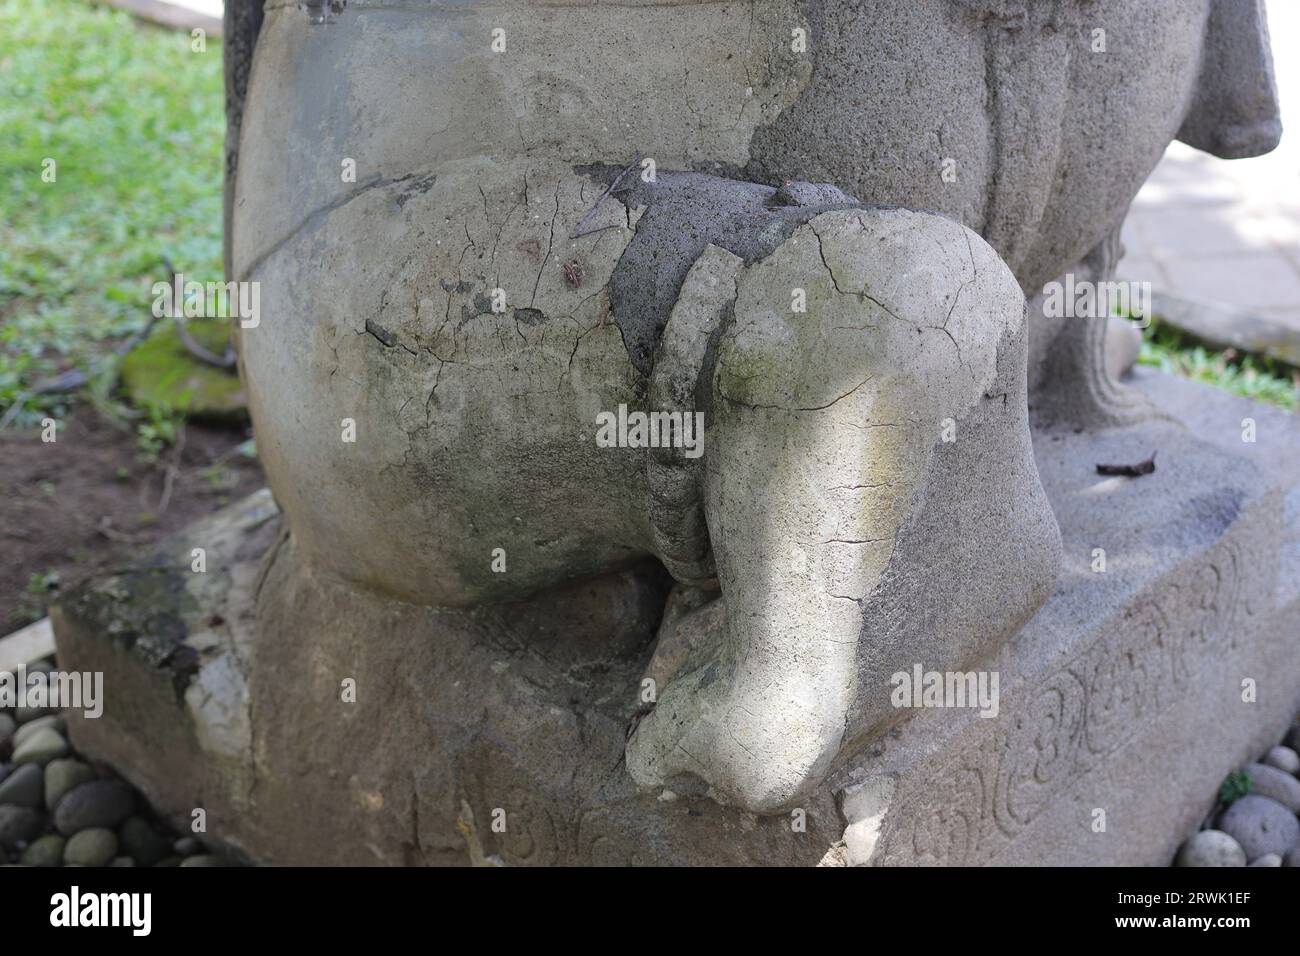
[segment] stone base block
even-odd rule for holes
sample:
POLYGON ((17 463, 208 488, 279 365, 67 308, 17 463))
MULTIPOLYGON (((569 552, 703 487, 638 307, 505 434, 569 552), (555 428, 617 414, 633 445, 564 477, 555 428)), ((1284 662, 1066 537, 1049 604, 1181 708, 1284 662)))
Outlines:
POLYGON ((640 677, 649 659, 670 581, 653 561, 514 604, 457 611, 414 607, 322 577, 300 564, 266 491, 188 530, 142 566, 92 580, 67 595, 53 616, 61 668, 105 671, 105 714, 95 721, 72 715, 69 728, 80 751, 113 764, 179 823, 202 806, 214 840, 263 863, 330 864, 1164 864, 1207 813, 1222 777, 1281 737, 1300 697, 1300 425, 1289 415, 1140 369, 1136 381, 1170 417, 1101 433, 1035 432, 1037 462, 1062 530, 1067 558, 1055 595, 987 668, 998 673, 998 715, 982 718, 974 708, 923 708, 832 776, 808 804, 788 816, 758 817, 721 807, 700 793, 638 792, 623 765, 623 746, 639 710, 640 677), (1154 453, 1157 471, 1140 478, 1102 478, 1096 464, 1138 462, 1154 453), (193 571, 193 548, 204 548, 206 572, 193 571), (1246 418, 1255 420, 1255 442, 1241 441, 1246 418))

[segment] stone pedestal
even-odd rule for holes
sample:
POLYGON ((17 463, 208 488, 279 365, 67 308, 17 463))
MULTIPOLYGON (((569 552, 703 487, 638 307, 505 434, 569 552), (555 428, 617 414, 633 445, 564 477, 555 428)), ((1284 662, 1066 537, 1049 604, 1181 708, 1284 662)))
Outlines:
POLYGON ((1290 415, 1141 369, 1134 381, 1169 417, 1098 432, 1036 430, 1034 455, 1063 535, 1065 560, 1056 591, 1030 623, 986 666, 999 674, 998 716, 985 718, 972 709, 919 709, 849 765, 837 768, 807 805, 788 815, 760 817, 720 806, 702 793, 638 792, 622 761, 670 581, 653 561, 516 604, 454 611, 415 607, 313 575, 289 575, 295 553, 267 491, 193 527, 145 565, 93 580, 69 594, 53 614, 61 668, 105 671, 106 708, 98 721, 70 716, 70 733, 82 753, 111 763, 179 822, 203 806, 212 838, 260 862, 274 864, 816 864, 1165 864, 1206 813, 1223 776, 1280 737, 1300 695, 1300 425, 1290 415), (1141 478, 1102 478, 1095 464, 1142 461, 1154 451, 1157 471, 1141 478), (190 570, 195 547, 206 549, 207 572, 190 570), (1255 420, 1255 443, 1241 441, 1245 418, 1255 420))

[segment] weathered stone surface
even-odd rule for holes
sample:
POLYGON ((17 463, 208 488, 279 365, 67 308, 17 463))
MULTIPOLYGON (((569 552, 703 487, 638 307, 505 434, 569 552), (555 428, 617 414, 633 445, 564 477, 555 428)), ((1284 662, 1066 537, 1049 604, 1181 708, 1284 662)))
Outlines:
MULTIPOLYGON (((115 660, 114 673, 166 721, 134 719, 128 736, 111 707, 98 721, 74 718, 72 732, 80 747, 132 773, 152 803, 183 823, 196 804, 207 808, 210 833, 265 862, 312 860, 319 863, 641 862, 759 862, 769 858, 814 864, 838 838, 841 825, 832 801, 820 796, 807 806, 808 832, 794 841, 787 820, 739 815, 697 795, 666 803, 639 793, 620 763, 627 727, 635 715, 638 682, 668 586, 661 572, 641 568, 577 585, 528 604, 458 613, 407 607, 395 619, 385 599, 325 582, 298 581, 277 593, 289 602, 262 606, 267 621, 307 615, 322 625, 347 619, 346 627, 326 627, 329 649, 303 697, 293 700, 273 691, 272 674, 297 651, 286 643, 259 645, 246 695, 255 702, 251 725, 267 762, 254 761, 251 740, 242 751, 207 751, 196 741, 220 739, 205 723, 222 708, 191 708, 192 694, 174 690, 175 674, 129 651, 116 651, 102 628, 80 632, 63 610, 61 652, 77 659, 115 660), (322 767, 348 767, 347 784, 294 787, 286 774, 261 775, 264 768, 303 758, 309 737, 322 767), (334 673, 344 660, 360 691, 355 705, 341 703, 334 673), (354 643, 355 635, 381 620, 394 641, 354 643), (491 830, 492 810, 500 806, 514 822, 503 835, 491 830), (326 821, 351 816, 356 832, 343 841, 326 821), (377 720, 390 727, 381 737, 352 730, 377 720), (379 747, 377 741, 397 742, 410 733, 428 745, 379 747), (430 680, 444 689, 443 706, 431 707, 430 680), (247 785, 258 778, 254 804, 247 785), (416 636, 438 633, 437 644, 416 636), (515 741, 504 750, 493 739, 515 741)), ((193 684, 249 637, 232 611, 219 627, 224 638, 206 654, 193 684)), ((228 560, 214 544, 208 559, 237 582, 256 578, 256 559, 228 560)), ((192 609, 195 629, 204 628, 216 604, 192 609)), ((266 571, 273 578, 288 573, 281 556, 266 571)), ((247 545, 248 535, 226 535, 225 540, 247 545)), ((97 605, 100 615, 117 610, 114 605, 97 605)))
POLYGON ((1205 26, 1207 39, 1196 96, 1177 136, 1183 142, 1223 158, 1238 158, 1258 155, 1276 147, 1282 132, 1277 107, 1277 94, 1264 4, 1257 2, 1217 2, 1209 5, 1205 26))
POLYGON ((1013 277, 981 240, 949 221, 900 211, 839 211, 820 214, 736 280, 735 322, 717 334, 704 496, 722 591, 722 600, 691 613, 712 621, 700 655, 685 662, 628 742, 627 769, 642 786, 669 787, 687 775, 704 781, 717 799, 767 814, 794 807, 840 756, 845 741, 876 737, 904 715, 889 701, 889 676, 921 659, 940 665, 984 659, 1025 623, 1046 597, 1058 564, 1059 538, 1032 459, 1024 408, 1023 304, 1013 277), (775 313, 764 304, 785 299, 797 281, 807 289, 808 313, 775 313), (939 421, 981 438, 945 446, 939 421), (787 464, 791 448, 808 449, 802 467, 793 474, 787 464), (925 329, 944 339, 945 347, 927 350, 925 329), (937 532, 953 525, 965 529, 959 542, 937 532), (902 500, 924 500, 929 507, 904 510, 902 500), (963 621, 980 640, 960 640, 963 621), (825 643, 809 647, 807 633, 825 635, 825 643), (765 504, 756 508, 755 485, 765 488, 765 504), (810 359, 820 366, 819 376, 805 378, 810 359), (919 626, 905 623, 906 606, 919 626))
POLYGON ((338 863, 493 862, 818 862, 850 826, 861 863, 1166 863, 1204 816, 1222 778, 1271 746, 1292 719, 1299 666, 1290 644, 1300 585, 1288 569, 1300 556, 1300 524, 1277 522, 1279 494, 1300 472, 1293 420, 1247 401, 1140 369, 1133 380, 1155 399, 1187 419, 1187 429, 1156 423, 1093 438, 1068 431, 1043 439, 1037 464, 1063 528, 1067 566, 1057 593, 990 666, 1001 672, 1001 708, 996 720, 942 710, 917 711, 867 761, 840 774, 807 805, 808 832, 797 837, 782 818, 747 818, 689 791, 671 800, 642 799, 623 777, 619 759, 667 583, 644 593, 642 573, 593 581, 550 600, 470 613, 422 610, 321 580, 286 584, 285 553, 270 561, 262 591, 264 619, 332 636, 313 685, 289 700, 276 679, 300 652, 284 640, 257 644, 234 607, 248 601, 265 516, 249 535, 247 505, 224 517, 243 531, 223 534, 208 522, 199 534, 233 549, 209 551, 225 585, 197 596, 183 617, 208 648, 188 682, 227 696, 195 710, 177 672, 103 638, 120 607, 98 603, 90 616, 59 622, 61 655, 112 671, 149 706, 150 718, 73 720, 72 734, 83 750, 133 772, 134 781, 182 826, 193 805, 208 806, 212 834, 264 862, 338 863), (1162 470, 1139 480, 1100 479, 1092 465, 1150 451, 1161 448, 1162 470), (254 701, 248 744, 203 726, 247 705, 254 701), (1039 728, 1060 726, 1059 759, 1037 776, 1039 728), (385 688, 345 709, 338 701, 337 673, 356 677, 359 688, 385 688), (1249 413, 1273 439, 1265 450, 1239 442, 1239 423, 1249 413), (499 836, 482 822, 499 806, 522 827, 499 836), (1213 504, 1221 487, 1241 489, 1236 511, 1213 504), (1259 702, 1241 704, 1242 675, 1259 680, 1259 702), (1091 572, 1092 547, 1107 544, 1109 571, 1091 572), (1090 826, 1092 808, 1107 809, 1108 833, 1095 835, 1090 826), (329 785, 327 768, 350 767, 347 788, 329 785), (232 750, 204 750, 198 739, 227 740, 232 750), (358 640, 381 626, 391 641, 358 640), (219 682, 203 679, 210 667, 228 675, 219 682), (865 796, 834 804, 839 790, 865 796), (1142 694, 1119 694, 1140 678, 1142 694), (238 664, 256 646, 253 668, 238 664), (492 741, 515 740, 508 754, 492 741), (237 560, 236 542, 253 553, 237 560))
POLYGON ((1280 638, 1298 601, 1286 573, 1298 522, 1276 518, 1295 481, 1294 427, 1268 446, 1273 461, 1167 418, 1106 368, 1107 317, 1050 317, 1043 285, 1054 277, 1110 278, 1126 203, 1174 134, 1227 156, 1269 149, 1277 134, 1259 6, 1227 12, 1210 0, 1030 4, 943 0, 908 3, 465 3, 419 11, 358 1, 324 12, 271 5, 258 38, 258 70, 244 103, 229 245, 232 277, 260 282, 267 322, 238 336, 262 460, 286 521, 259 567, 275 526, 246 507, 223 539, 220 519, 174 541, 156 561, 71 592, 53 616, 63 658, 115 673, 130 710, 70 726, 80 744, 128 769, 169 813, 203 804, 215 832, 268 862, 1164 862, 1207 807, 1194 800, 1260 749, 1294 711, 1299 664, 1280 638), (707 449, 699 462, 675 451, 603 448, 590 437, 596 414, 649 400, 704 417, 707 449), (1001 676, 1000 695, 983 717, 966 707, 903 712, 888 685, 912 667, 1001 676), (1155 446, 1161 464, 1142 479, 1098 480, 1097 462, 1144 459, 1155 446), (514 38, 509 58, 465 41, 495 28, 514 38), (188 574, 188 549, 197 535, 219 574, 188 574), (1100 57, 1086 46, 1098 26, 1127 39, 1100 57), (628 160, 645 155, 658 174, 622 179, 628 160), (635 35, 639 42, 571 42, 577 30, 600 38, 635 35), (358 179, 339 175, 338 157, 361 157, 358 179), (1244 677, 1268 686, 1245 708, 1244 677))
POLYGON ((1286 565, 1300 550, 1300 526, 1277 522, 1279 503, 1294 487, 1300 444, 1290 416, 1141 369, 1133 381, 1187 422, 1187 429, 1149 424, 1100 434, 1092 439, 1048 433, 1036 440, 1040 471, 1062 528, 1066 566, 1056 594, 991 666, 1002 674, 1002 714, 994 721, 937 710, 920 713, 884 742, 884 754, 869 763, 864 780, 894 773, 901 783, 873 861, 882 864, 960 862, 1151 863, 1171 860, 1182 836, 1198 828, 1223 777, 1269 745, 1294 712, 1300 665, 1288 648, 1298 596, 1286 565), (1092 468, 1099 461, 1141 460, 1153 446, 1170 456, 1168 470, 1137 480, 1100 478, 1092 468), (1261 415, 1277 441, 1268 453, 1240 443, 1240 422, 1245 415, 1261 415), (1241 702, 1241 676, 1265 681, 1278 695, 1264 706, 1241 702), (1112 560, 1125 553, 1124 566, 1096 574, 1092 565, 1099 544, 1112 560), (1091 832, 1092 810, 1107 811, 1107 833, 1091 832), (1255 575, 1262 562, 1282 566, 1276 574, 1255 575))
MULTIPOLYGON (((705 456, 679 488, 678 513, 706 513, 721 600, 702 612, 716 622, 706 657, 688 661, 629 741, 627 769, 646 788, 690 774, 718 800, 764 814, 790 809, 816 787, 848 743, 882 733, 899 718, 878 678, 922 656, 936 666, 977 661, 1005 641, 1047 597, 1057 564, 1058 535, 1034 468, 1026 409, 1024 304, 1014 276, 978 236, 948 219, 901 209, 844 208, 837 192, 807 209, 771 188, 700 175, 662 174, 655 186, 624 198, 647 206, 636 227, 579 243, 587 281, 578 289, 517 251, 539 228, 522 184, 554 181, 547 235, 575 233, 591 203, 588 179, 555 162, 455 163, 436 178, 373 190, 330 212, 312 234, 340 254, 345 242, 370 282, 324 292, 329 301, 364 300, 395 280, 386 250, 349 239, 400 197, 402 221, 434 223, 415 238, 426 271, 463 277, 400 309, 352 311, 330 353, 329 397, 304 408, 295 424, 269 411, 300 402, 299 385, 271 370, 295 365, 294 351, 320 335, 323 316, 279 297, 303 285, 336 280, 301 257, 268 259, 263 308, 296 327, 273 336, 245 330, 244 372, 262 385, 252 394, 264 467, 291 524, 297 560, 351 582, 426 606, 461 607, 485 601, 511 600, 657 552, 664 500, 648 488, 647 452, 600 447, 586 430, 599 410, 642 405, 641 351, 623 341, 639 329, 655 342, 668 316, 620 313, 623 283, 650 288, 649 264, 678 256, 671 240, 685 224, 745 260, 719 300, 727 316, 687 377, 705 423, 705 456), (489 268, 500 286, 537 285, 528 305, 544 317, 534 322, 487 308, 481 270, 489 268), (464 218, 492 235, 495 258, 459 273, 464 218), (333 409, 342 406, 367 424, 360 455, 339 457, 333 409), (513 557, 510 574, 495 574, 481 557, 497 546, 513 557), (905 628, 894 626, 905 606, 944 592, 905 628), (805 294, 806 311, 772 310, 796 286, 805 294), (483 442, 500 448, 490 471, 478 466, 483 442), (936 536, 956 524, 966 529, 956 542, 936 536), (945 442, 944 422, 971 440, 945 442), (805 463, 797 472, 785 464, 794 448, 805 463), (810 650, 808 631, 827 636, 810 650)), ((667 275, 674 300, 685 279, 667 275)))
POLYGON ((1107 327, 1105 335, 1105 365, 1108 374, 1117 380, 1127 374, 1135 364, 1141 350, 1142 332, 1131 320, 1117 316, 1111 316, 1107 321, 1107 327))
POLYGON ((293 67, 302 89, 270 83, 248 90, 234 219, 235 244, 255 256, 284 236, 283 225, 342 200, 356 186, 341 182, 334 156, 380 156, 375 174, 389 178, 446 163, 472 148, 503 160, 525 152, 587 163, 654 155, 663 170, 722 165, 758 182, 831 182, 860 200, 933 209, 981 230, 1031 288, 1061 272, 1060 256, 1081 257, 1122 219, 1130 198, 1175 135, 1229 156, 1268 151, 1281 131, 1255 5, 1160 0, 1140 9, 1118 0, 1089 4, 996 4, 980 0, 926 0, 902 5, 884 0, 852 5, 776 0, 752 8, 721 3, 508 5, 469 3, 438 9, 417 38, 411 20, 429 21, 428 10, 380 13, 364 0, 355 0, 326 26, 311 28, 299 8, 268 9, 257 51, 269 76, 293 67), (503 71, 487 43, 466 47, 463 36, 490 36, 494 26, 523 39, 503 71), (314 101, 300 91, 327 86, 327 61, 349 77, 349 97, 314 101), (1127 39, 1097 56, 1088 48, 1097 27, 1127 39), (402 88, 421 109, 380 108, 393 88, 402 88), (572 43, 574 36, 636 36, 636 43, 572 43), (1121 75, 1136 93, 1120 103, 1105 95, 1121 75), (939 175, 946 155, 960 157, 956 179, 939 175), (791 50, 792 27, 808 35, 808 53, 791 50), (1237 5, 1252 12, 1224 18, 1223 8, 1237 5), (285 176, 274 145, 298 174, 285 176), (1067 154, 1070 175, 1054 174, 1067 154))

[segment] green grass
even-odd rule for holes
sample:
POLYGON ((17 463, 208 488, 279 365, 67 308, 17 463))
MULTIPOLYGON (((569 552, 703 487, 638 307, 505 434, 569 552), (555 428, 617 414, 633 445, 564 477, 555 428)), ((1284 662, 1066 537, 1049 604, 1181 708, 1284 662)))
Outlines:
POLYGON ((1159 368, 1163 371, 1217 387, 1231 393, 1277 406, 1292 413, 1300 412, 1300 372, 1262 357, 1239 354, 1232 350, 1212 351, 1194 343, 1176 329, 1156 320, 1146 331, 1138 363, 1159 368))
MULTIPOLYGON (((188 278, 206 281, 221 276, 221 196, 224 126, 221 41, 208 38, 205 52, 192 52, 190 34, 148 26, 119 11, 72 0, 0 0, 0 179, 5 185, 5 212, 0 227, 0 412, 33 383, 56 371, 82 365, 148 321, 152 282, 169 278, 160 260, 165 253, 188 278), (57 181, 42 182, 42 163, 48 157, 56 161, 57 181)), ((62 414, 68 396, 50 395, 31 399, 15 424, 30 425, 46 413, 62 414)))

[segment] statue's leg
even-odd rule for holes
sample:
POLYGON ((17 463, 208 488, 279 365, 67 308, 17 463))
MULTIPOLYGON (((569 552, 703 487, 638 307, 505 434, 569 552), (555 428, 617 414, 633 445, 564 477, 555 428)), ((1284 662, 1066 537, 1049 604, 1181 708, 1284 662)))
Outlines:
POLYGON ((685 616, 682 626, 709 629, 712 640, 690 640, 691 652, 629 741, 627 766, 639 783, 681 790, 706 782, 717 799, 762 813, 795 806, 853 746, 901 716, 889 703, 891 674, 921 664, 927 669, 969 669, 1017 630, 1050 594, 1059 555, 1059 536, 1034 466, 1026 418, 1024 302, 1011 272, 975 234, 942 217, 895 209, 826 212, 800 227, 770 255, 738 272, 733 314, 719 330, 705 388, 712 407, 704 448, 703 499, 722 598, 685 616))

